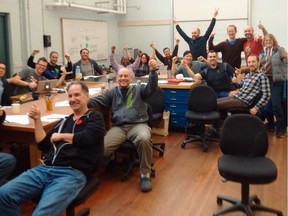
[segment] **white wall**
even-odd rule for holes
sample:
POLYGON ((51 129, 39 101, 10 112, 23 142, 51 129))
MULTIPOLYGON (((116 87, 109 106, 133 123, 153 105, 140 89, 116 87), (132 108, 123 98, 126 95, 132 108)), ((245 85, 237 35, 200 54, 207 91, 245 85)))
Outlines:
MULTIPOLYGON (((280 46, 284 47, 287 51, 288 47, 288 19, 287 15, 288 7, 287 0, 279 0, 275 1, 267 0, 251 0, 251 23, 254 27, 256 31, 259 20, 261 20, 262 24, 266 27, 267 31, 273 34, 276 38, 280 46)), ((261 33, 259 30, 255 32, 261 33)))
MULTIPOLYGON (((45 6, 47 3, 56 2, 56 0, 0 0, 0 12, 9 13, 9 37, 11 42, 9 46, 12 70, 14 72, 19 71, 22 67, 26 65, 26 61, 33 48, 39 48, 41 53, 37 57, 44 56, 48 57, 50 51, 55 50, 59 52, 60 56, 59 63, 63 62, 62 44, 61 37, 61 18, 69 18, 99 20, 103 20, 108 22, 108 50, 113 45, 117 46, 117 52, 119 59, 125 45, 135 48, 139 48, 148 53, 151 53, 150 42, 153 40, 159 50, 167 46, 172 48, 174 43, 172 21, 173 13, 172 8, 173 0, 127 0, 127 15, 109 14, 100 14, 96 12, 72 9, 50 9, 45 6), (48 48, 43 47, 43 34, 51 35, 52 43, 52 47, 48 48)), ((287 0, 279 0, 272 2, 269 0, 251 0, 251 23, 254 27, 257 33, 262 34, 257 28, 258 21, 261 20, 269 32, 273 33, 278 40, 279 44, 287 49, 288 44, 287 31, 287 0)), ((85 0, 85 4, 95 5, 95 0, 85 0)), ((191 8, 191 13, 198 8, 194 5, 186 5, 191 8)), ((67 2, 82 3, 82 0, 66 0, 67 2)), ((239 30, 238 36, 243 36, 243 31, 239 30)), ((108 60, 98 63, 108 65, 108 60)), ((180 45, 185 42, 181 40, 180 45)), ((179 0, 175 0, 175 3, 179 2, 179 0)))

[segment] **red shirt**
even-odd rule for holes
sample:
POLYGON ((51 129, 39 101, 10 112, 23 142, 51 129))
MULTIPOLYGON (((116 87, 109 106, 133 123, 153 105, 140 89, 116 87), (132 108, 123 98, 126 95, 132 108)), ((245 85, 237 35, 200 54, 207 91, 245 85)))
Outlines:
POLYGON ((243 45, 244 54, 245 54, 246 63, 247 65, 247 60, 249 56, 253 54, 254 55, 259 56, 260 52, 263 50, 262 41, 263 40, 262 36, 259 36, 259 38, 257 42, 254 41, 254 38, 247 40, 243 45))

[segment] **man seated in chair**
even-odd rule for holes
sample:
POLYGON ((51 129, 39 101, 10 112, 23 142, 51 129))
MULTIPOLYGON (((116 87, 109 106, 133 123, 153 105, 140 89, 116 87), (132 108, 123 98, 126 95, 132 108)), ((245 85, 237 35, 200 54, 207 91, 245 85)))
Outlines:
POLYGON ((234 68, 230 65, 226 63, 219 63, 217 60, 217 52, 211 50, 208 52, 207 63, 209 66, 203 69, 198 73, 193 71, 190 69, 189 73, 192 78, 196 80, 200 80, 200 81, 204 80, 207 84, 209 86, 214 90, 217 96, 217 98, 226 97, 229 95, 230 91, 234 90, 235 86, 233 85, 232 80, 236 80, 234 68))
POLYGON ((74 81, 67 88, 69 104, 74 113, 58 122, 50 132, 46 133, 42 125, 40 109, 36 104, 32 105, 29 112, 29 117, 34 120, 35 128, 35 136, 36 142, 43 155, 41 160, 42 164, 28 170, 12 180, 0 187, 0 215, 21 215, 21 211, 19 207, 21 203, 30 199, 41 197, 39 202, 32 215, 51 215, 60 216, 65 208, 70 204, 86 184, 86 176, 92 172, 97 162, 101 161, 103 156, 105 128, 102 115, 96 112, 88 110, 87 104, 89 99, 89 93, 88 88, 85 83, 74 81))
POLYGON ((250 55, 248 58, 248 66, 250 71, 241 81, 237 83, 237 87, 240 87, 239 91, 232 92, 232 95, 228 97, 218 98, 217 101, 217 106, 222 116, 231 108, 249 108, 255 98, 258 94, 262 93, 261 97, 254 107, 250 108, 250 112, 252 115, 256 115, 260 108, 264 107, 265 104, 269 102, 270 96, 270 92, 269 81, 266 75, 259 71, 259 60, 258 56, 254 55, 250 55))
POLYGON ((157 62, 153 59, 149 61, 149 63, 151 72, 149 74, 149 80, 147 85, 130 85, 132 77, 128 69, 124 68, 120 69, 117 74, 117 81, 120 86, 107 90, 104 94, 90 99, 88 106, 92 108, 98 106, 111 107, 112 113, 112 128, 107 133, 104 139, 104 157, 110 158, 117 149, 128 140, 135 144, 140 160, 141 188, 141 192, 147 192, 152 190, 152 184, 150 178, 151 171, 152 153, 151 129, 147 124, 148 119, 147 108, 147 104, 145 103, 145 99, 151 97, 154 92, 156 92, 158 85, 158 76, 156 72, 157 66, 157 62))

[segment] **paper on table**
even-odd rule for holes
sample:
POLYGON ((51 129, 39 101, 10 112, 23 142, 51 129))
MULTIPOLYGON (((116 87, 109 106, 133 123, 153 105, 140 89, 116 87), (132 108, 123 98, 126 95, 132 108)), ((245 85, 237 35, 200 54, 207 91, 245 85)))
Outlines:
POLYGON ((91 76, 84 76, 84 79, 95 78, 101 77, 99 76, 89 75, 91 76))
MULTIPOLYGON (((29 124, 29 120, 27 115, 7 115, 6 117, 6 121, 20 124, 25 125, 29 124)), ((66 114, 52 114, 45 116, 41 117, 41 120, 46 122, 50 122, 57 121, 67 116, 66 114)))
POLYGON ((20 124, 25 125, 29 124, 28 116, 26 115, 6 115, 6 122, 11 122, 20 124))
POLYGON ((68 100, 64 100, 66 101, 60 101, 55 103, 55 107, 58 107, 69 106, 69 104, 68 100))
POLYGON ((98 93, 101 92, 101 88, 89 88, 89 95, 93 95, 98 93))
POLYGON ((166 80, 158 80, 159 85, 160 84, 165 84, 169 82, 166 80))

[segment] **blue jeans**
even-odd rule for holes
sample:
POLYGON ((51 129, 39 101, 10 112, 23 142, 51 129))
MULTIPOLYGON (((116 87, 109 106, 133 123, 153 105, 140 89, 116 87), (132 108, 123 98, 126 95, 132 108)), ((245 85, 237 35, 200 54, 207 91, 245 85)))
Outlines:
POLYGON ((265 112, 265 117, 267 118, 268 124, 272 126, 274 123, 274 114, 276 118, 276 128, 277 132, 285 132, 286 130, 286 126, 283 108, 282 105, 282 100, 283 92, 284 82, 273 82, 271 78, 269 78, 270 89, 271 93, 271 97, 269 101, 265 106, 264 108, 265 112))
POLYGON ((16 164, 16 160, 13 155, 6 153, 1 153, 0 151, 0 187, 3 184, 7 177, 11 174, 14 169, 16 164))
POLYGON ((60 216, 64 210, 73 200, 85 185, 86 181, 86 176, 81 172, 70 167, 63 167, 39 165, 39 166, 28 170, 0 187, 0 215, 15 216, 22 215, 19 205, 27 200, 42 197, 33 213, 35 215, 60 216))

